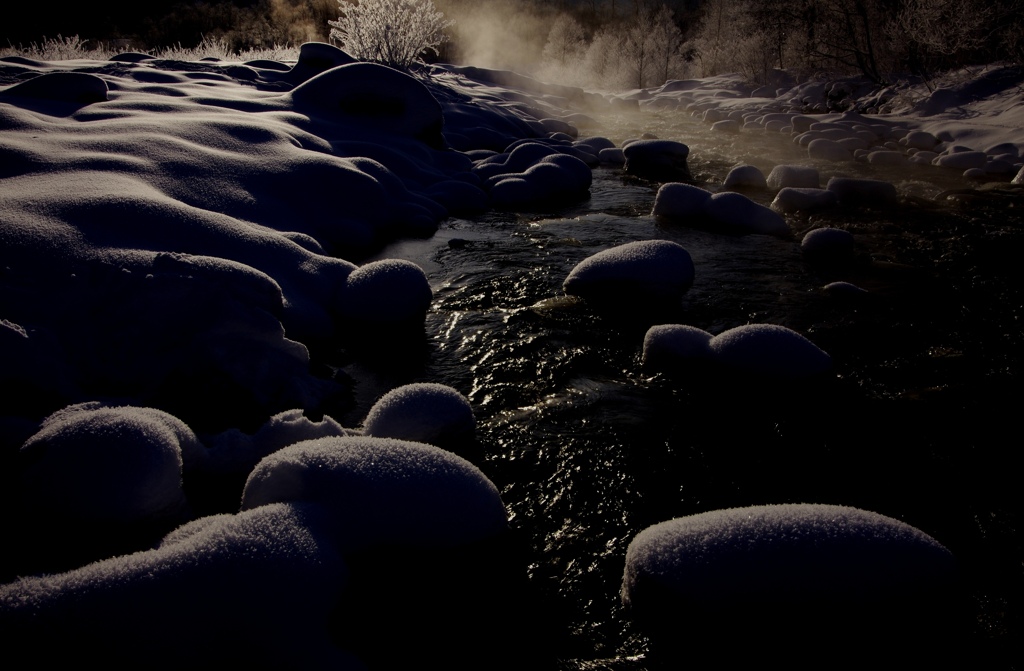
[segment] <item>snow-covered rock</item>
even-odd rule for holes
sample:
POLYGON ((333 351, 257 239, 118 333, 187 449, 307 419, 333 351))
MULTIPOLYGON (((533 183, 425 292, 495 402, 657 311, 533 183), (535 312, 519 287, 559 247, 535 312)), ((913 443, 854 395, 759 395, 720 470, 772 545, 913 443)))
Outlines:
POLYGON ((849 232, 841 229, 826 227, 811 230, 806 233, 801 242, 801 251, 808 260, 817 263, 840 263, 848 261, 852 258, 854 247, 854 238, 849 232))
POLYGON ((761 205, 741 194, 732 192, 718 192, 704 202, 704 213, 714 221, 724 232, 753 233, 773 235, 788 235, 790 230, 784 219, 769 208, 761 205))
POLYGON ((854 160, 851 151, 836 141, 824 138, 819 138, 810 141, 807 146, 809 158, 835 162, 841 162, 854 160))
POLYGON ((622 147, 626 161, 624 169, 627 173, 658 181, 688 181, 692 179, 687 163, 690 147, 679 142, 667 140, 638 140, 622 147))
POLYGON ((412 262, 396 259, 389 259, 365 264, 351 273, 341 293, 339 311, 357 322, 379 325, 413 323, 422 321, 432 299, 432 292, 423 270, 412 262))
POLYGON ((788 187, 799 188, 820 188, 820 179, 818 169, 809 166, 791 165, 776 165, 768 176, 766 182, 768 187, 774 189, 780 189, 788 187))
POLYGON ((505 208, 522 207, 547 201, 577 199, 585 195, 591 186, 592 174, 588 165, 578 158, 565 154, 557 153, 545 156, 520 173, 502 173, 488 179, 492 204, 505 208))
POLYGON ((448 386, 434 383, 415 383, 393 389, 379 399, 370 410, 363 424, 363 430, 366 435, 427 443, 435 446, 451 449, 473 437, 476 424, 472 408, 466 398, 456 390, 448 386))
POLYGON ((840 205, 875 206, 892 204, 898 200, 898 192, 893 184, 883 180, 834 177, 828 181, 827 189, 836 194, 840 205))
POLYGON ((761 188, 767 188, 767 183, 764 174, 755 166, 747 165, 743 165, 732 168, 727 175, 723 183, 724 188, 736 188, 740 187, 761 188))
POLYGON ((248 477, 242 497, 242 511, 279 502, 310 502, 319 504, 329 513, 338 543, 346 553, 382 546, 407 546, 444 547, 471 543, 501 534, 507 527, 506 511, 496 488, 482 472, 462 457, 430 445, 387 438, 356 436, 315 439, 291 445, 263 459, 248 477))
POLYGON ((107 407, 96 404, 85 404, 60 410, 44 420, 39 431, 22 446, 21 453, 27 466, 21 473, 24 507, 50 519, 49 524, 126 524, 146 522, 156 519, 175 519, 186 505, 182 484, 183 451, 188 453, 191 461, 202 461, 206 451, 188 427, 176 418, 161 410, 125 406, 107 407))
POLYGON ((599 300, 606 299, 619 300, 630 297, 640 301, 652 299, 659 300, 678 298, 692 285, 695 274, 693 262, 688 252, 679 244, 663 240, 649 240, 632 242, 605 250, 587 258, 572 269, 563 284, 563 289, 567 294, 599 300))
POLYGON ((741 373, 776 378, 796 379, 813 377, 829 372, 832 367, 831 357, 802 335, 783 326, 771 324, 748 324, 727 330, 712 338, 709 347, 716 361, 741 373))
POLYGON ((976 151, 961 151, 940 155, 933 160, 933 164, 940 167, 962 170, 977 168, 983 168, 988 160, 987 156, 984 152, 976 151))
POLYGON ((622 593, 625 606, 638 610, 656 605, 662 595, 671 595, 677 604, 695 608, 738 607, 740 603, 771 600, 815 602, 821 600, 857 600, 867 593, 883 601, 893 592, 912 592, 954 577, 953 555, 934 539, 912 526, 874 512, 834 505, 790 504, 720 510, 679 518, 649 527, 634 538, 627 551, 622 593))
POLYGON ((826 208, 834 205, 839 201, 835 192, 819 188, 803 188, 785 187, 778 192, 771 205, 772 210, 782 213, 790 213, 800 211, 811 211, 826 208))
POLYGON ((709 344, 713 335, 694 326, 675 324, 663 324, 650 327, 644 337, 642 352, 642 363, 645 368, 661 371, 670 371, 685 367, 694 363, 708 360, 711 355, 709 344))
POLYGON ((329 617, 337 606, 347 575, 346 568, 333 542, 326 514, 312 505, 275 504, 240 513, 199 519, 171 533, 157 548, 100 561, 69 572, 21 579, 0 587, 0 626, 8 639, 33 650, 33 659, 45 666, 95 662, 125 668, 143 663, 150 668, 175 669, 195 663, 197 659, 229 661, 248 666, 363 670, 360 663, 332 644, 328 629, 329 617), (59 632, 62 645, 53 645, 54 632, 59 632))
POLYGON ((845 506, 816 504, 781 504, 717 510, 682 517, 651 526, 636 535, 627 549, 621 595, 629 614, 651 638, 651 656, 658 664, 675 665, 691 657, 695 646, 714 645, 718 661, 727 665, 784 664, 787 668, 818 669, 827 658, 829 668, 856 669, 866 666, 896 670, 920 663, 941 666, 957 659, 958 650, 951 636, 956 611, 955 562, 948 549, 917 528, 881 514, 845 506), (852 640, 893 642, 883 652, 873 645, 843 649, 852 640), (741 635, 745 645, 727 649, 741 635), (781 640, 794 641, 792 645, 778 646, 781 640))
POLYGON ((674 219, 682 219, 703 216, 705 203, 711 197, 711 193, 699 187, 674 181, 660 186, 655 199, 652 215, 674 219))

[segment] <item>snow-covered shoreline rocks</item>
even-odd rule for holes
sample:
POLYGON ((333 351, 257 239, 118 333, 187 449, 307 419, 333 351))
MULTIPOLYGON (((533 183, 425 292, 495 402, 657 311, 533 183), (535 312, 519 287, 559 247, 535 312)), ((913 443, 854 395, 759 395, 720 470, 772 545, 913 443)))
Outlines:
POLYGON ((744 376, 769 380, 798 380, 820 377, 832 369, 831 357, 802 335, 786 327, 770 324, 749 324, 726 330, 716 336, 692 326, 675 324, 650 326, 644 338, 642 362, 645 367, 656 372, 676 373, 710 365, 744 376))
POLYGON ((721 192, 713 194, 696 186, 680 183, 665 183, 658 190, 652 212, 654 216, 679 224, 708 228, 726 233, 747 234, 764 234, 782 236, 790 234, 790 228, 779 214, 737 192, 721 192))

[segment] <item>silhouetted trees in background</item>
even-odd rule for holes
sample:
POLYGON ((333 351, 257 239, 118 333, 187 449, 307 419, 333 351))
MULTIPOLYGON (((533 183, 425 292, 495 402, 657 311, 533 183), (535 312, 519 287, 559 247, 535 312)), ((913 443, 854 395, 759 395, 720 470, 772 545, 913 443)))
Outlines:
MULTIPOLYGON (((488 67, 516 69, 567 83, 606 89, 648 87, 670 79, 736 72, 759 84, 772 80, 775 69, 787 69, 797 76, 861 74, 882 85, 897 71, 922 76, 967 65, 1009 60, 1024 65, 1024 0, 555 0, 434 0, 437 8, 456 23, 447 30, 450 37, 438 57, 488 67)), ((220 40, 237 50, 330 39, 328 22, 340 18, 338 0, 152 0, 132 6, 76 3, 58 13, 43 5, 24 5, 19 17, 0 26, 0 40, 13 44, 26 43, 60 33, 94 41, 114 41, 138 49, 180 44, 191 47, 205 38, 220 40)))

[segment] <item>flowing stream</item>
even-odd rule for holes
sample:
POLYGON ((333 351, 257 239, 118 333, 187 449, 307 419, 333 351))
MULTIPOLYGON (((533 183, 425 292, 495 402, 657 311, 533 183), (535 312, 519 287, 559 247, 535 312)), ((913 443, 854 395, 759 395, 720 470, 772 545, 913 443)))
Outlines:
MULTIPOLYGON (((473 220, 449 219, 431 239, 397 242, 379 256, 407 258, 424 267, 435 294, 423 343, 414 343, 400 364, 350 364, 360 381, 350 419, 357 422, 380 393, 412 380, 441 382, 467 395, 477 413, 481 468, 495 481, 526 547, 528 580, 557 633, 554 652, 564 668, 643 668, 644 638, 622 611, 619 599, 623 560, 630 539, 645 527, 674 517, 727 507, 792 502, 833 503, 874 510, 917 526, 954 551, 966 577, 965 638, 988 669, 1008 663, 1021 630, 1022 589, 1019 470, 1011 466, 1019 398, 1022 286, 1016 270, 1024 245, 1020 216, 1021 201, 973 200, 967 205, 934 204, 937 193, 970 186, 958 175, 927 168, 878 171, 863 164, 819 165, 823 185, 832 174, 890 179, 904 196, 899 205, 790 217, 794 238, 725 235, 657 222, 649 215, 658 185, 624 176, 618 168, 597 168, 589 201, 536 212, 492 212, 473 220), (708 374, 672 379, 642 370, 643 333, 654 323, 685 323, 713 333, 754 321, 781 324, 803 333, 834 357, 836 379, 823 385, 758 387, 708 374), (677 241, 693 255, 697 279, 679 305, 598 307, 564 296, 560 286, 571 269, 586 257, 614 245, 653 237, 677 241), (858 262, 842 272, 808 266, 798 242, 806 230, 823 226, 845 227, 856 237, 858 262), (842 278, 871 292, 863 302, 841 301, 822 292, 822 285, 842 278)), ((695 181, 716 191, 732 164, 749 162, 767 173, 775 163, 808 163, 805 151, 779 135, 713 137, 707 127, 677 113, 606 119, 606 126, 592 132, 620 141, 647 131, 688 144, 695 181)), ((773 194, 746 190, 745 194, 767 205, 773 194)))

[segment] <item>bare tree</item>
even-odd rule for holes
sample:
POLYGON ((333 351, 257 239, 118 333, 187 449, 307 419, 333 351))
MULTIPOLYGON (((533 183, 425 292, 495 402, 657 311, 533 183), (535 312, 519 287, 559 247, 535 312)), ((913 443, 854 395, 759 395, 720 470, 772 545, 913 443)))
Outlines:
POLYGON ((554 62, 563 65, 581 56, 586 47, 586 36, 583 28, 577 20, 568 14, 560 14, 554 21, 548 34, 548 38, 543 50, 543 59, 547 62, 554 62))

